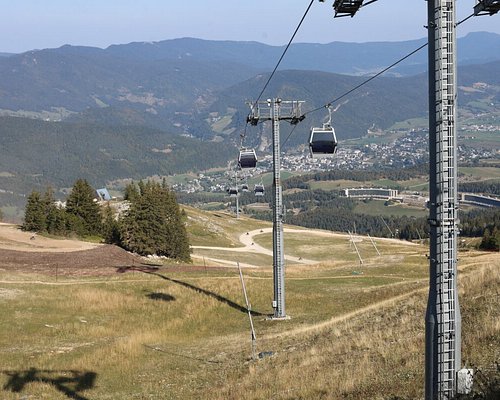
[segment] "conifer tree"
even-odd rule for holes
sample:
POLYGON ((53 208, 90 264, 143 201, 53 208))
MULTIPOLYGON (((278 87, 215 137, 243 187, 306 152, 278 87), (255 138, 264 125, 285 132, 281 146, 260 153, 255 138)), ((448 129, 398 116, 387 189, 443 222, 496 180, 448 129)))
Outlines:
POLYGON ((27 202, 25 209, 25 215, 23 224, 22 229, 26 231, 31 231, 40 232, 46 230, 46 213, 45 206, 44 202, 40 193, 34 190, 28 197, 27 202))
POLYGON ((66 224, 67 220, 65 211, 60 209, 56 207, 53 189, 50 187, 48 187, 42 198, 43 205, 45 209, 46 223, 46 231, 51 234, 62 235, 66 234, 66 224))
POLYGON ((69 196, 66 203, 66 212, 77 218, 70 218, 70 225, 72 225, 72 230, 76 231, 79 234, 85 235, 100 234, 102 226, 101 217, 99 206, 94 200, 95 198, 95 191, 85 179, 78 179, 75 183, 69 196))
POLYGON ((138 197, 139 193, 139 191, 137 187, 134 183, 135 182, 132 182, 126 186, 124 192, 124 200, 133 201, 138 197))
POLYGON ((129 250, 144 255, 155 254, 185 261, 190 261, 190 252, 188 238, 179 207, 174 194, 165 186, 149 181, 147 183, 139 182, 139 191, 136 199, 132 203, 122 222, 122 246, 129 250))
POLYGON ((120 233, 120 227, 119 223, 116 219, 112 209, 108 203, 107 205, 103 210, 103 222, 102 235, 106 243, 111 244, 120 244, 121 240, 120 233))

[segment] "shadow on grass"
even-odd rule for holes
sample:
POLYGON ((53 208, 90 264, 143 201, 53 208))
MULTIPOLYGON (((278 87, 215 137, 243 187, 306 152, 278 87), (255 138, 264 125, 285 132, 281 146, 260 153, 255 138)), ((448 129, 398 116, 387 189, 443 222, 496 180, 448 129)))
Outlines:
POLYGON ((52 385, 59 391, 71 399, 78 400, 89 400, 78 393, 90 389, 94 386, 97 375, 95 372, 70 370, 63 370, 59 371, 53 370, 39 370, 35 368, 31 368, 23 371, 2 371, 0 372, 10 377, 3 389, 10 392, 20 393, 28 383, 46 383, 52 385))
MULTIPOLYGON (((203 294, 225 304, 226 304, 232 308, 244 313, 248 313, 248 309, 229 299, 211 291, 196 286, 186 282, 163 275, 157 272, 158 268, 147 266, 139 267, 134 266, 130 267, 122 267, 118 268, 117 272, 122 273, 130 271, 136 271, 154 275, 163 279, 190 289, 195 291, 195 292, 203 294)), ((269 315, 260 312, 251 310, 252 316, 267 316, 269 315)))
POLYGON ((150 299, 155 300, 159 300, 167 302, 174 301, 175 299, 175 297, 171 295, 165 293, 157 292, 152 292, 145 295, 150 299))

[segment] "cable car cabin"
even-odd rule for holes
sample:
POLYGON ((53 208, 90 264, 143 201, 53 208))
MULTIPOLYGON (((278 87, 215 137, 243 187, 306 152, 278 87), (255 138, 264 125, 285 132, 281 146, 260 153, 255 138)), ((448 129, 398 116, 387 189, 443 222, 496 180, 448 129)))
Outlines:
POLYGON ((254 149, 241 149, 239 154, 238 163, 238 164, 241 169, 248 168, 254 168, 256 167, 257 159, 256 154, 254 149))
POLYGON ((315 158, 319 158, 331 156, 336 152, 337 145, 337 141, 334 128, 325 124, 322 128, 316 127, 311 128, 310 136, 309 141, 309 145, 311 157, 315 158))
POLYGON ((256 184, 254 188, 254 192, 255 196, 264 196, 264 185, 258 184, 256 184))
POLYGON ((241 186, 241 190, 244 192, 248 192, 249 191, 249 187, 248 184, 244 184, 241 186))
POLYGON ((237 197, 239 196, 239 192, 237 187, 231 187, 227 189, 227 194, 228 192, 229 197, 237 197))

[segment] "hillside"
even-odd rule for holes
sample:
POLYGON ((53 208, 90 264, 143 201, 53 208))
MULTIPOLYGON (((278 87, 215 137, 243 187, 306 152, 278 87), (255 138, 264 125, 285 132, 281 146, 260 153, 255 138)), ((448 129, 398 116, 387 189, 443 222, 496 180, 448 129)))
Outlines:
MULTIPOLYGON (((353 75, 361 75, 377 71, 423 44, 424 39, 410 41, 357 43, 335 42, 326 44, 310 43, 295 43, 291 45, 280 69, 312 70, 353 75)), ((197 61, 214 61, 233 62, 260 70, 270 70, 283 51, 284 46, 271 46, 256 42, 213 41, 190 38, 183 38, 154 42, 138 42, 127 44, 110 46, 105 50, 110 54, 124 58, 147 61, 170 59, 187 59, 197 61)), ((500 35, 484 32, 475 32, 458 39, 458 61, 460 65, 483 63, 500 59, 500 35)), ((427 70, 427 54, 422 51, 390 73, 401 75, 412 75, 427 70)))
POLYGON ((130 178, 139 179, 154 175, 169 175, 181 172, 196 171, 220 165, 221 161, 231 157, 236 157, 236 149, 229 146, 221 146, 216 143, 203 143, 198 140, 142 126, 108 126, 62 122, 58 123, 12 117, 0 117, 0 136, 2 140, 0 151, 0 187, 4 190, 28 194, 32 189, 50 185, 56 188, 70 187, 77 178, 84 178, 97 187, 103 186, 110 180, 130 178))
MULTIPOLYGON (((113 110, 129 109, 148 125, 203 137, 210 128, 204 121, 208 118, 206 112, 214 108, 213 103, 222 101, 230 109, 241 108, 245 100, 255 97, 262 79, 257 73, 269 73, 284 49, 253 42, 210 41, 186 38, 152 43, 134 43, 111 46, 106 49, 66 45, 56 49, 37 50, 0 58, 0 115, 12 115, 57 120, 65 119, 83 112, 92 119, 103 122, 117 115, 113 110), (220 98, 232 90, 247 89, 229 102, 220 98), (249 83, 258 84, 250 90, 249 83)), ((343 78, 333 75, 330 83, 318 78, 323 84, 317 88, 330 88, 328 93, 309 86, 318 70, 326 74, 370 75, 382 69, 421 44, 422 40, 406 42, 306 44, 302 43, 292 45, 280 68, 283 71, 309 71, 305 82, 290 82, 292 88, 284 93, 308 100, 309 104, 321 104, 334 98, 338 88, 353 87, 361 78, 343 78)), ((476 32, 459 40, 459 65, 464 66, 473 63, 486 63, 499 59, 500 35, 476 32)), ((411 113, 414 118, 425 112, 425 107, 420 107, 420 101, 413 106, 408 105, 421 96, 406 89, 407 82, 385 80, 386 90, 401 85, 402 94, 395 89, 389 95, 404 115, 411 113)), ((375 124, 394 122, 394 115, 384 115, 392 108, 381 107, 372 112, 361 104, 362 118, 375 124)), ((426 51, 421 51, 409 59, 407 65, 397 67, 411 69, 411 75, 425 71, 426 51)), ((476 82, 491 78, 477 73, 476 82)), ((386 75, 406 76, 396 69, 386 75)), ((341 123, 342 127, 351 132, 353 124, 341 123)), ((279 88, 275 87, 266 96, 274 95, 279 88)), ((385 101, 383 106, 393 106, 391 102, 385 101)), ((304 78, 303 72, 295 80, 304 78)), ((244 118, 239 117, 238 127, 244 118)), ((211 133, 217 134, 217 127, 211 133)))
MULTIPOLYGON (((355 241, 366 262, 360 266, 352 244, 345 235, 311 230, 285 231, 287 313, 291 318, 284 321, 269 320, 273 295, 273 282, 269 256, 257 251, 236 249, 258 247, 270 252, 268 224, 222 213, 205 213, 188 208, 190 238, 198 243, 195 265, 164 264, 159 260, 144 260, 118 252, 111 246, 69 253, 11 251, 1 248, 5 238, 0 225, 0 300, 4 311, 1 315, 0 350, 3 365, 0 374, 0 397, 6 400, 28 397, 61 400, 71 397, 80 399, 103 398, 195 399, 318 398, 358 400, 372 398, 416 399, 423 396, 424 315, 428 280, 427 247, 406 242, 373 238, 381 254, 377 255, 370 240, 360 235, 355 241), (257 338, 256 349, 257 360, 252 360, 248 315, 236 264, 241 261, 257 338), (254 245, 237 241, 251 235, 254 245), (316 259, 312 265, 306 259, 316 259)), ((500 316, 495 298, 499 280, 497 254, 460 250, 460 295, 463 323, 462 333, 463 359, 477 371, 476 390, 487 390, 498 375, 494 365, 500 332, 497 321, 500 316)), ((22 246, 33 246, 37 239, 27 241, 22 246)))
MULTIPOLYGON (((368 129, 387 129, 395 123, 417 117, 427 116, 427 75, 423 74, 404 78, 380 77, 345 97, 334 105, 333 123, 340 139, 358 138, 366 134, 368 129)), ((290 99, 305 100, 303 112, 321 107, 339 96, 343 95, 366 80, 365 78, 311 71, 281 71, 275 75, 263 97, 270 96, 290 99)), ((485 102, 492 111, 500 112, 500 61, 484 64, 459 67, 458 76, 459 94, 458 98, 459 110, 470 111, 474 114, 478 112, 476 102, 485 102), (486 83, 480 88, 472 87, 479 82, 486 83)), ((217 94, 217 99, 210 108, 210 111, 233 118, 225 129, 237 128, 250 110, 240 99, 248 100, 256 98, 267 79, 268 75, 259 75, 251 79, 236 85, 217 94), (230 107, 237 108, 228 114, 230 107)), ((306 137, 310 126, 321 125, 327 116, 326 110, 308 115, 305 121, 298 126, 297 133, 287 141, 287 145, 292 147, 303 143, 304 131, 306 137)), ((283 128, 282 134, 285 139, 291 130, 283 128)))

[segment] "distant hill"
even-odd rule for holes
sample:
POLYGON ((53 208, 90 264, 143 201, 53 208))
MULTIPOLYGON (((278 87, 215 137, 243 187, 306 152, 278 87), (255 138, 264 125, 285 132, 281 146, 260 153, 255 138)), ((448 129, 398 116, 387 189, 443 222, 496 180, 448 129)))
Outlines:
POLYGON ((0 52, 0 57, 9 57, 15 54, 11 53, 4 53, 0 52))
MULTIPOLYGON (((369 74, 380 70, 423 44, 427 39, 423 38, 418 40, 391 42, 374 42, 362 43, 334 42, 326 44, 308 43, 296 43, 291 45, 280 67, 283 70, 287 69, 310 70, 355 75, 369 74)), ((277 60, 284 50, 284 46, 271 46, 256 42, 212 41, 190 38, 183 38, 154 42, 138 42, 121 45, 114 45, 107 48, 106 52, 118 56, 135 60, 154 61, 168 59, 189 59, 195 61, 228 61, 262 70, 268 70, 274 67, 277 60)), ((458 39, 458 63, 462 65, 483 63, 500 59, 500 35, 486 32, 477 32, 458 39)), ((394 74, 407 75, 423 72, 427 69, 427 53, 423 51, 415 55, 389 73, 394 74)))
POLYGON ((197 171, 220 165, 221 160, 225 160, 231 157, 236 158, 237 150, 230 146, 221 146, 216 143, 203 143, 198 140, 145 127, 135 126, 108 127, 88 124, 60 122, 46 122, 37 120, 13 117, 0 117, 0 135, 2 142, 0 149, 0 188, 5 191, 13 191, 17 193, 29 193, 32 189, 51 185, 56 188, 71 186, 77 178, 85 178, 93 185, 101 187, 111 180, 129 178, 138 179, 154 175, 171 175, 182 172, 197 171))
MULTIPOLYGON (((155 174, 170 174, 221 166, 234 157, 248 112, 245 100, 255 100, 283 48, 252 42, 221 42, 192 39, 179 39, 169 41, 112 46, 107 49, 67 46, 0 57, 0 163, 0 189, 23 193, 47 184, 62 187, 71 185, 76 178, 83 177, 98 185, 114 179, 142 177, 155 174), (19 117, 39 118, 34 120, 19 117)), ((358 72, 388 65, 420 42, 349 44, 333 43, 328 45, 296 44, 287 55, 283 68, 298 68, 278 71, 263 97, 305 100, 304 112, 320 107, 364 81, 366 76, 343 75, 320 69, 350 64, 358 72)), ((385 129, 400 121, 427 115, 426 73, 402 77, 385 76, 372 81, 335 104, 334 123, 339 139, 360 137, 370 129, 385 129)), ((459 69, 459 107, 485 112, 500 105, 500 61, 484 62, 491 58, 500 57, 500 35, 477 33, 461 38, 462 51, 458 53, 463 63, 482 59, 479 65, 461 65, 459 69)), ((288 147, 304 145, 309 126, 320 124, 326 115, 326 109, 309 114, 288 139, 291 128, 283 124, 282 135, 288 147)), ((261 126, 248 128, 246 144, 260 145, 262 150, 269 150, 268 131, 261 126)), ((425 50, 418 57, 427 57, 425 50)))
MULTIPOLYGON (((428 111, 427 100, 427 73, 403 78, 379 77, 334 104, 337 110, 333 115, 334 125, 341 139, 360 137, 366 134, 368 129, 387 129, 396 122, 427 115, 428 111)), ((274 77, 264 95, 286 99, 305 100, 303 112, 319 108, 365 81, 367 78, 310 71, 280 71, 274 77)), ((500 60, 486 64, 465 66, 460 67, 458 75, 459 95, 459 105, 463 110, 478 101, 496 102, 494 106, 499 112, 500 96, 500 60), (484 83, 479 87, 472 86, 479 82, 484 83)), ((224 115, 229 107, 236 105, 236 110, 233 114, 233 123, 225 127, 228 131, 240 128, 242 122, 250 110, 240 99, 245 98, 250 100, 255 98, 267 79, 268 75, 260 75, 219 93, 210 110, 224 115)), ((292 147, 304 143, 304 134, 308 131, 310 126, 322 124, 328 112, 319 110, 308 116, 298 127, 294 135, 289 138, 287 145, 292 147)), ((261 140, 259 131, 254 128, 249 128, 248 141, 254 145, 259 144, 261 140)), ((286 138, 290 130, 283 122, 283 134, 286 138)))
MULTIPOLYGON (((254 98, 266 79, 266 75, 259 75, 219 92, 214 92, 212 103, 200 108, 195 116, 183 116, 187 127, 198 134, 198 138, 185 136, 181 127, 157 129, 151 126, 160 121, 134 109, 116 106, 103 108, 88 109, 65 122, 51 122, 15 117, 0 117, 0 189, 25 193, 30 187, 51 184, 57 187, 70 186, 76 178, 83 177, 98 185, 104 185, 107 181, 124 178, 139 178, 156 174, 170 174, 194 171, 225 165, 227 161, 236 158, 235 145, 239 143, 248 110, 242 99, 254 98)), ((365 135, 368 129, 387 129, 396 122, 427 115, 426 74, 403 78, 384 77, 374 80, 336 104, 337 110, 332 116, 339 140, 365 135)), ((304 99, 303 113, 318 108, 362 82, 364 78, 313 71, 279 71, 271 83, 267 92, 286 99, 304 99)), ((483 99, 500 102, 500 61, 482 65, 461 67, 459 75, 459 105, 463 109, 483 99), (483 82, 478 87, 472 87, 476 82, 483 82)), ((320 124, 328 114, 325 109, 308 115, 288 139, 291 128, 282 122, 282 134, 288 148, 305 144, 310 126, 320 124)), ((248 127, 246 145, 261 145, 263 137, 269 137, 271 130, 248 127)))
MULTIPOLYGON (((186 125, 185 114, 194 115, 212 102, 214 93, 228 88, 272 69, 284 48, 279 46, 270 46, 255 42, 213 41, 186 38, 150 43, 134 43, 110 46, 106 49, 66 45, 56 49, 36 50, 0 58, 0 114, 28 116, 54 120, 65 119, 71 114, 81 112, 89 108, 104 108, 108 106, 133 109, 148 114, 161 125, 180 126, 186 125)), ((399 42, 307 44, 301 43, 292 45, 281 66, 281 70, 302 70, 359 75, 371 74, 390 64, 422 43, 423 40, 399 42)), ((500 59, 500 35, 481 32, 469 35, 459 40, 458 64, 483 63, 500 59)), ((420 51, 388 74, 405 75, 423 72, 426 68, 427 51, 420 51)))
POLYGON ((146 63, 140 60, 131 60, 109 55, 106 51, 94 48, 64 46, 60 48, 29 52, 0 59, 0 110, 55 111, 61 109, 71 112, 79 112, 90 107, 104 107, 116 105, 124 105, 154 114, 165 110, 170 113, 183 111, 183 107, 198 104, 203 105, 209 98, 212 91, 234 84, 255 74, 256 70, 245 66, 227 62, 207 62, 188 60, 165 60, 146 63))

